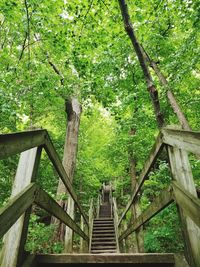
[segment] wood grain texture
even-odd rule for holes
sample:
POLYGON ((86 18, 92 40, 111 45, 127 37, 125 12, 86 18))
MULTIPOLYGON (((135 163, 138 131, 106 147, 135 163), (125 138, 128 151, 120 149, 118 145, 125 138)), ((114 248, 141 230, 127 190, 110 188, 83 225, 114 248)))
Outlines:
MULTIPOLYGON (((30 214, 31 208, 29 208, 15 223, 9 230, 4 237, 4 245, 1 253, 2 262, 3 267, 19 265, 17 264, 22 261, 24 256, 24 248, 26 240, 28 228, 30 214)), ((30 149, 21 153, 13 185, 12 189, 11 198, 15 197, 18 194, 27 186, 31 183, 35 181, 40 160, 41 153, 42 147, 36 147, 31 149, 30 149)))
MULTIPOLYGON (((199 243, 200 237, 200 229, 197 225, 191 218, 193 211, 194 213, 195 206, 191 205, 192 210, 190 212, 190 217, 188 214, 189 210, 185 211, 182 206, 182 203, 179 202, 181 197, 183 201, 186 199, 182 197, 187 195, 181 194, 181 190, 176 190, 176 195, 179 200, 178 209, 180 216, 182 227, 183 238, 185 246, 185 256, 188 262, 191 267, 200 267, 200 241, 199 243)), ((184 190, 190 194, 195 198, 197 198, 197 194, 194 182, 191 168, 188 156, 186 151, 176 147, 172 147, 168 146, 168 150, 170 162, 171 172, 172 172, 173 180, 177 182, 181 187, 184 190)), ((188 205, 192 203, 189 201, 188 205)))
POLYGON ((196 224, 200 229, 200 200, 184 189, 176 182, 174 181, 173 180, 172 185, 174 189, 175 197, 176 201, 178 204, 184 211, 196 224))
POLYGON ((162 137, 164 143, 177 148, 187 150, 185 151, 191 152, 197 155, 200 155, 200 132, 194 132, 190 131, 180 130, 169 128, 168 129, 167 127, 162 130, 161 131, 163 135, 163 139, 162 137))
POLYGON ((78 234, 83 238, 88 241, 88 237, 81 229, 71 218, 59 205, 54 199, 43 190, 40 188, 37 192, 37 194, 35 198, 35 203, 63 222, 65 224, 75 231, 78 234))
POLYGON ((1 134, 0 137, 0 159, 3 159, 16 154, 20 153, 24 151, 44 144, 45 143, 45 139, 47 135, 47 131, 45 130, 33 130, 35 131, 30 131, 15 133, 5 134, 1 134))
POLYGON ((34 184, 30 184, 23 190, 8 202, 4 207, 0 209, 0 239, 7 231, 17 220, 30 206, 33 203, 36 191, 37 191, 37 186, 34 184))
POLYGON ((46 151, 55 168, 64 184, 65 185, 67 190, 77 206, 81 214, 82 215, 87 226, 89 227, 88 219, 83 210, 78 200, 77 196, 74 191, 72 185, 66 172, 58 155, 49 137, 46 138, 45 149, 46 151))
POLYGON ((121 254, 93 254, 95 255, 89 254, 66 254, 52 255, 54 254, 48 255, 36 255, 36 259, 38 263, 52 263, 50 264, 57 263, 105 263, 133 263, 164 263, 174 263, 174 254, 160 254, 152 253, 144 254, 146 253, 132 254, 125 254, 119 253, 121 254))

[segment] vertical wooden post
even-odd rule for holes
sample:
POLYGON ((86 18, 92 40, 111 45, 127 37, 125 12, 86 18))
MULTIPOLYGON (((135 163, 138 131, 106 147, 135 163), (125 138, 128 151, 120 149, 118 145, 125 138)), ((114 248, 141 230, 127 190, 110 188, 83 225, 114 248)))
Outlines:
POLYGON ((96 218, 99 218, 99 214, 101 202, 101 196, 99 193, 97 200, 96 213, 96 218))
MULTIPOLYGON (((29 209, 26 213, 22 215, 6 234, 4 237, 4 244, 1 253, 0 261, 1 267, 12 267, 21 266, 22 262, 24 258, 24 248, 26 240, 31 209, 29 209)), ((22 190, 31 182, 35 181, 40 159, 42 149, 40 147, 34 148, 21 153, 14 182, 11 195, 11 198, 18 194, 22 190)))
MULTIPOLYGON (((80 253, 87 253, 88 251, 88 242, 86 241, 82 238, 81 237, 80 244, 80 253)), ((81 217, 81 228, 83 232, 84 230, 84 220, 82 215, 81 217)))
POLYGON ((114 220, 115 232, 116 238, 117 250, 118 254, 120 251, 118 237, 119 239, 118 228, 118 211, 116 199, 117 198, 113 198, 112 204, 113 206, 113 214, 114 220))
MULTIPOLYGON (((128 248, 127 243, 127 238, 125 238, 124 240, 123 238, 122 244, 122 248, 124 253, 128 253, 127 248, 128 248)), ((127 230, 127 226, 128 228, 126 220, 124 220, 123 225, 123 231, 127 230)))
MULTIPOLYGON (((80 253, 83 253, 84 251, 84 241, 82 237, 80 240, 80 253)), ((81 217, 81 230, 85 231, 84 230, 84 223, 82 215, 81 217)))
MULTIPOLYGON (((170 163, 173 179, 177 181, 181 186, 196 197, 197 197, 195 186, 193 179, 190 163, 188 157, 187 152, 174 147, 168 147, 168 151, 169 155, 170 163)), ((178 208, 181 221, 185 245, 185 255, 188 262, 191 267, 200 267, 200 230, 198 226, 188 217, 180 206, 178 208)))
MULTIPOLYGON (((135 234, 135 253, 143 253, 144 251, 144 239, 143 226, 140 227, 136 230, 134 234, 135 234)), ((138 196, 132 206, 133 216, 134 214, 134 219, 135 219, 141 215, 141 210, 139 205, 139 201, 138 196)))
POLYGON ((89 253, 91 250, 92 234, 93 226, 93 215, 94 211, 93 206, 93 198, 91 198, 90 201, 89 216, 89 253))
MULTIPOLYGON (((67 226, 66 225, 65 236, 65 245, 64 252, 67 253, 72 253, 73 251, 73 230, 67 226)), ((67 212, 72 219, 74 219, 74 202, 70 195, 68 198, 68 201, 67 212)))

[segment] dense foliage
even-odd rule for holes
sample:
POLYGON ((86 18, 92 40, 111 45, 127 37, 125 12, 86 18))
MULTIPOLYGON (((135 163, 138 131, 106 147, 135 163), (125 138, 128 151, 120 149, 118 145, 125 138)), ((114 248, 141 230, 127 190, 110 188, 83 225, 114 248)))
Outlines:
MULTIPOLYGON (((116 188, 115 194, 120 208, 125 206, 130 196, 130 172, 129 159, 130 151, 137 161, 136 171, 138 176, 158 132, 151 102, 137 58, 123 27, 118 1, 98 0, 76 0, 72 1, 62 0, 43 1, 31 0, 1 0, 0 7, 0 132, 5 133, 26 130, 29 126, 47 128, 61 157, 62 157, 66 127, 66 116, 64 108, 64 100, 73 94, 78 97, 83 109, 80 126, 78 155, 74 186, 86 211, 87 211, 90 196, 96 197, 102 181, 112 181, 116 188), (130 129, 135 129, 135 135, 130 135, 130 129)), ((169 0, 127 1, 131 17, 138 39, 166 76, 170 86, 193 130, 199 130, 200 120, 199 112, 200 102, 200 65, 198 60, 200 52, 200 6, 198 0, 169 0)), ((176 251, 182 249, 180 230, 175 207, 170 207, 149 222, 145 230, 145 247, 147 251, 176 251)), ((35 214, 31 220, 27 249, 41 252, 61 251, 63 245, 55 244, 50 247, 48 241, 53 230, 49 225, 47 230, 35 214)), ((152 171, 150 180, 145 183, 140 208, 145 209, 154 196, 169 183, 171 178, 167 163, 161 160, 160 167, 152 171)), ((9 197, 18 159, 17 156, 0 162, 0 206, 4 204, 9 197)), ((55 196, 58 178, 44 153, 41 163, 38 178, 44 189, 55 196)), ((166 92, 152 71, 153 77, 158 88, 162 111, 168 124, 178 124, 177 119, 167 101, 166 92)), ((197 183, 200 187, 200 163, 195 157, 191 157, 192 168, 197 183)))

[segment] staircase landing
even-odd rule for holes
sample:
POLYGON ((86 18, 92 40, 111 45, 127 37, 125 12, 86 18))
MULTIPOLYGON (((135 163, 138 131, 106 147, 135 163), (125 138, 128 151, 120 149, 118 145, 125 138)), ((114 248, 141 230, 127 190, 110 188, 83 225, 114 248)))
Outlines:
POLYGON ((107 264, 115 266, 117 264, 118 266, 123 264, 129 264, 135 267, 137 266, 144 267, 175 267, 175 261, 174 254, 150 254, 152 253, 144 254, 143 253, 137 254, 127 254, 117 253, 115 254, 60 254, 36 255, 35 260, 35 264, 34 266, 38 267, 63 266, 67 266, 72 263, 75 264, 87 263, 88 264, 107 264))

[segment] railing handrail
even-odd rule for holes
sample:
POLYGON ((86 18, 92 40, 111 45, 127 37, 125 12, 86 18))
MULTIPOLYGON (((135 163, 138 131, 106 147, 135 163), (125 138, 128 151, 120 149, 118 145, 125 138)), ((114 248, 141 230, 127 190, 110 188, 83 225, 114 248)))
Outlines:
POLYGON ((143 184, 148 178, 148 174, 149 174, 151 169, 156 161, 160 153, 166 144, 167 145, 174 146, 180 149, 183 149, 189 152, 191 152, 195 154, 200 155, 200 132, 189 131, 173 128, 169 126, 163 128, 159 134, 152 148, 148 158, 145 163, 142 171, 140 175, 137 183, 133 193, 130 200, 127 205, 120 219, 119 218, 118 228, 125 217, 127 213, 130 209, 137 196, 137 195, 141 188, 143 184))
POLYGON ((7 203, 4 207, 0 209, 0 239, 10 228, 27 209, 34 203, 49 212, 60 220, 83 238, 88 241, 88 237, 75 222, 59 205, 55 200, 38 185, 34 183, 31 183, 27 186, 19 193, 7 203))
POLYGON ((143 184, 148 177, 148 175, 155 162, 158 157, 164 146, 164 145, 161 138, 161 134, 159 134, 152 148, 148 158, 145 163, 142 171, 138 179, 138 181, 132 195, 130 200, 127 205, 120 219, 119 218, 118 227, 119 227, 122 221, 125 217, 132 205, 135 200, 138 193, 143 184))
POLYGON ((50 160, 53 164, 60 178, 64 183, 69 194, 72 198, 77 206, 88 228, 89 228, 89 224, 88 219, 83 210, 78 200, 78 198, 73 189, 71 183, 59 157, 51 140, 47 130, 44 129, 40 130, 32 130, 14 133, 4 134, 0 134, 0 159, 4 159, 8 157, 22 152, 32 148, 42 146, 40 147, 44 148, 50 160))

